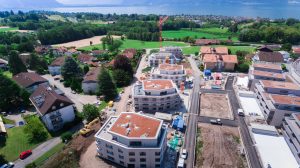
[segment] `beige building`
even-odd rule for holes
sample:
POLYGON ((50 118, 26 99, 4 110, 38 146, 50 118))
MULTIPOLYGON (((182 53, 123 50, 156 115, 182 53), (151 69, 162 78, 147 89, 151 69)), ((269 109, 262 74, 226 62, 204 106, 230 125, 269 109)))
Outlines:
POLYGON ((167 137, 166 139, 167 129, 163 125, 163 121, 161 120, 144 115, 132 112, 125 112, 127 113, 122 113, 118 116, 114 116, 110 117, 107 121, 102 127, 95 135, 97 148, 97 152, 99 157, 109 160, 119 165, 130 168, 158 168, 162 167, 164 156, 165 151, 167 146, 167 137))
POLYGON ((179 86, 181 82, 185 82, 186 78, 186 73, 184 69, 183 65, 171 64, 160 64, 158 68, 153 67, 151 71, 151 79, 169 79, 171 80, 179 86))
POLYGON ((141 82, 137 82, 134 86, 132 92, 132 94, 134 102, 135 111, 155 112, 159 111, 160 112, 164 112, 175 109, 179 108, 182 102, 181 98, 180 98, 178 89, 176 85, 172 80, 158 79, 156 80, 145 80, 141 82))

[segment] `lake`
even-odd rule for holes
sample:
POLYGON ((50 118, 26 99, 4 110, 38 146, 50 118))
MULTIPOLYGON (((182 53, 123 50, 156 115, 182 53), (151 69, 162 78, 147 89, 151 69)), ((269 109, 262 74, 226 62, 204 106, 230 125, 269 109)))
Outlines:
POLYGON ((255 17, 278 18, 287 18, 291 17, 300 19, 300 0, 192 0, 184 1, 184 0, 179 4, 168 4, 167 2, 163 2, 158 5, 157 4, 153 4, 134 6, 123 6, 101 7, 72 7, 54 8, 48 10, 63 12, 93 12, 107 14, 107 13, 126 14, 130 14, 134 13, 141 14, 159 14, 176 15, 180 14, 203 15, 215 15, 234 16, 255 17))

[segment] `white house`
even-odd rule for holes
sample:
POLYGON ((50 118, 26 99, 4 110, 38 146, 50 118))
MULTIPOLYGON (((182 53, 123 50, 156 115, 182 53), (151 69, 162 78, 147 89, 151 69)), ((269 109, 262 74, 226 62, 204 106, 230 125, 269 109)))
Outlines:
POLYGON ((52 75, 60 75, 61 73, 61 68, 65 61, 65 57, 59 57, 55 59, 48 67, 49 73, 52 75))
POLYGON ((134 167, 137 168, 158 168, 163 167, 164 156, 167 145, 167 129, 163 125, 163 121, 152 117, 132 112, 123 112, 118 116, 114 116, 110 117, 107 121, 102 127, 95 135, 97 148, 97 153, 99 157, 109 160, 119 165, 130 168, 134 167))
POLYGON ((39 115, 46 126, 50 131, 56 131, 62 128, 63 128, 64 124, 70 122, 71 122, 75 119, 75 115, 73 105, 74 103, 68 98, 66 96, 57 94, 54 89, 50 88, 52 87, 39 86, 34 93, 30 96, 30 100, 35 107, 39 115))
POLYGON ((31 93, 35 91, 39 85, 49 86, 49 82, 44 78, 37 74, 33 72, 31 73, 27 72, 23 72, 13 76, 13 78, 12 79, 20 86, 24 88, 29 92, 31 93))
POLYGON ((151 79, 170 79, 179 86, 182 83, 180 82, 185 82, 186 78, 186 73, 184 68, 183 65, 171 64, 160 64, 158 68, 153 67, 151 71, 151 79))
POLYGON ((85 75, 83 82, 82 80, 82 90, 83 90, 85 94, 96 93, 98 86, 98 76, 100 72, 100 67, 96 67, 92 69, 85 75))

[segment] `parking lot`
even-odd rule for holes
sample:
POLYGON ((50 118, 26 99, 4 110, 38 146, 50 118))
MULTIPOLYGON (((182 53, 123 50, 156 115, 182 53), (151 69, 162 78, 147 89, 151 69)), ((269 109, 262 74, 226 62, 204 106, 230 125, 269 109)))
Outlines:
POLYGON ((233 115, 231 110, 228 94, 218 93, 202 93, 201 95, 200 112, 201 116, 212 117, 216 118, 229 119, 233 119, 233 115))

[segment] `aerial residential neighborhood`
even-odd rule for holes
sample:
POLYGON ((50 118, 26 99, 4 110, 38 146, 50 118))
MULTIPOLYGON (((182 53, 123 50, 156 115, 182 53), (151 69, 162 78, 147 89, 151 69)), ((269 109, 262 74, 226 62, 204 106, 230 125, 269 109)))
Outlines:
POLYGON ((41 2, 36 0, 29 1, 11 0, 0 4, 0 168, 117 168, 121 167, 136 168, 300 168, 300 28, 300 7, 297 2, 245 2, 224 2, 180 1, 172 0, 167 2, 149 1, 116 1, 112 2, 49 0, 41 2), (249 6, 254 7, 253 12, 249 12, 249 6), (262 8, 261 3, 269 8, 262 8))

